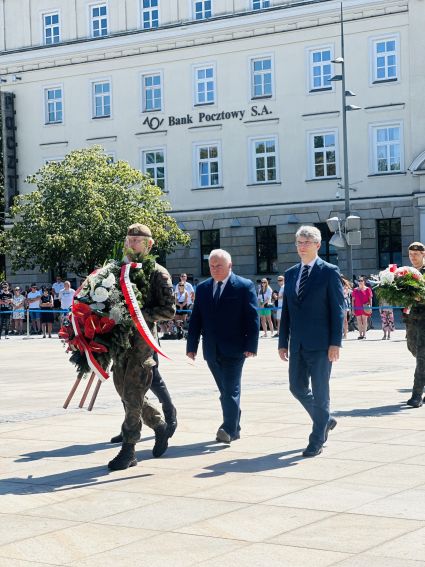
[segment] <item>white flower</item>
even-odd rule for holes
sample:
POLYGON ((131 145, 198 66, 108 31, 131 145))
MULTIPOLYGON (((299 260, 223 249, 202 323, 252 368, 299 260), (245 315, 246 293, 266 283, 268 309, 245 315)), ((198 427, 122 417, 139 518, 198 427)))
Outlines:
POLYGON ((117 282, 113 273, 110 273, 109 276, 102 281, 102 286, 106 288, 110 288, 117 282))
POLYGON ((102 287, 98 287, 93 291, 95 292, 91 292, 91 296, 94 301, 100 303, 102 303, 108 299, 109 295, 109 294, 106 288, 102 287))
POLYGON ((109 317, 110 318, 114 320, 116 324, 118 324, 122 321, 123 317, 123 309, 120 305, 116 305, 111 308, 111 309, 108 315, 109 317))
POLYGON ((102 311, 105 309, 105 304, 103 303, 92 303, 90 306, 93 310, 102 311))
POLYGON ((393 283, 395 275, 388 269, 385 270, 380 272, 379 275, 379 279, 381 284, 389 284, 393 283))

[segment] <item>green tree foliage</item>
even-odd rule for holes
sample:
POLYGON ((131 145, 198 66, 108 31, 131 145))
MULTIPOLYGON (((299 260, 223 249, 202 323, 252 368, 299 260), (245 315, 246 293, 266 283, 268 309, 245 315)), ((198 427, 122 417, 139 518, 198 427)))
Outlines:
POLYGON ((61 163, 51 162, 42 167, 37 173, 28 177, 26 182, 37 186, 33 192, 17 197, 11 211, 13 226, 7 233, 4 246, 11 260, 13 269, 34 269, 37 265, 43 272, 52 268, 57 275, 68 271, 81 275, 89 273, 96 265, 102 264, 110 257, 114 247, 123 242, 128 224, 139 222, 149 226, 156 242, 155 249, 169 254, 177 245, 189 245, 190 237, 179 229, 175 220, 168 213, 170 206, 163 198, 161 189, 152 184, 150 179, 124 161, 111 162, 99 145, 88 149, 71 151, 61 163))

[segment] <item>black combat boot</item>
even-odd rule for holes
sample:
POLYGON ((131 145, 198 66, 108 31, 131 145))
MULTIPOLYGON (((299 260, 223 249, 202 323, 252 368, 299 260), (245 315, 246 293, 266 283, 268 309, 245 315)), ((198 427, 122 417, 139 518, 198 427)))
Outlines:
POLYGON ((155 443, 153 448, 152 453, 155 458, 162 456, 168 447, 168 443, 169 435, 167 425, 166 423, 162 423, 154 429, 155 435, 155 443))
POLYGON ((110 443, 114 444, 121 443, 122 443, 123 439, 122 433, 119 434, 115 436, 110 439, 110 443))
POLYGON ((117 456, 108 463, 108 468, 111 470, 123 470, 137 465, 137 459, 135 455, 135 443, 123 443, 120 451, 117 456))
POLYGON ((171 438, 173 435, 177 427, 177 413, 176 409, 173 405, 170 410, 164 410, 164 408, 163 407, 164 415, 167 426, 168 437, 171 438))

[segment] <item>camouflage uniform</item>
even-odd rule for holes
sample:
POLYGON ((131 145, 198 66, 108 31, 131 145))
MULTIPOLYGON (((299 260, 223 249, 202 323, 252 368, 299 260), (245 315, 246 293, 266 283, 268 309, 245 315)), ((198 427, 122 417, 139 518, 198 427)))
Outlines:
MULTIPOLYGON (((119 361, 114 361, 113 373, 114 385, 123 403, 125 411, 125 417, 122 427, 123 443, 136 443, 140 438, 142 421, 154 430, 158 425, 165 423, 160 412, 146 399, 146 394, 152 383, 152 369, 156 364, 153 358, 153 351, 135 329, 130 340, 132 346, 129 350, 127 356, 119 361)), ((175 304, 174 291, 170 276, 167 270, 156 263, 151 276, 149 292, 144 301, 142 313, 152 333, 156 338, 156 321, 161 320, 170 320, 175 316, 175 304)))
MULTIPOLYGON (((416 359, 416 366, 414 376, 414 381, 412 391, 412 399, 421 400, 425 386, 425 306, 420 305, 412 307, 409 314, 404 316, 404 321, 406 325, 406 336, 408 349, 416 359)), ((425 266, 419 271, 425 275, 425 266)))

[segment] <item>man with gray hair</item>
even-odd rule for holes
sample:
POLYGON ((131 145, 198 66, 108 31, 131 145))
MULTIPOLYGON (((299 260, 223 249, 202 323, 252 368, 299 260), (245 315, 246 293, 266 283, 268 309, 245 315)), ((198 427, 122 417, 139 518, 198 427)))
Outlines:
POLYGON ((232 271, 232 262, 230 254, 226 250, 216 249, 209 254, 209 266, 212 277, 198 285, 192 314, 190 319, 187 343, 187 355, 190 359, 195 360, 201 334, 203 338, 203 354, 219 389, 223 418, 223 422, 218 429, 216 436, 218 442, 229 443, 240 438, 240 414, 241 376, 244 363, 247 358, 255 356, 257 351, 259 331, 259 321, 255 288, 251 281, 235 275, 232 271))
POLYGON ((329 431, 335 428, 337 422, 330 414, 330 400, 329 385, 332 363, 338 361, 342 338, 344 310, 344 297, 339 271, 337 267, 322 260, 318 255, 321 242, 321 232, 314 226, 301 226, 295 234, 295 243, 301 262, 287 270, 285 274, 285 292, 283 297, 282 314, 279 338, 279 356, 285 362, 289 360, 289 385, 291 393, 300 401, 312 419, 313 425, 308 445, 303 452, 304 457, 313 457, 321 453, 323 445, 327 440, 329 431))

